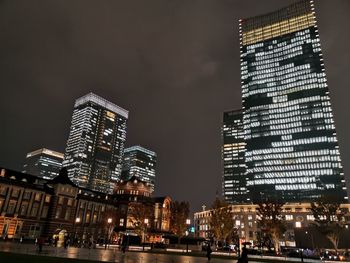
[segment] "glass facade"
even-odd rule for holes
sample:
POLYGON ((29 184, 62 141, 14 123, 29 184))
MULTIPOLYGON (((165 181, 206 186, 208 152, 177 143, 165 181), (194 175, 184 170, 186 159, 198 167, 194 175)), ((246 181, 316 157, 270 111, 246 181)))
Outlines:
POLYGON ((58 175, 61 168, 64 155, 61 153, 54 151, 48 149, 42 148, 29 153, 26 156, 25 163, 23 169, 23 173, 34 175, 48 180, 52 179, 58 175))
POLYGON ((125 140, 126 140, 126 126, 128 115, 127 111, 112 103, 92 93, 90 93, 76 100, 73 113, 70 132, 66 148, 63 166, 67 168, 69 176, 73 182, 82 187, 101 192, 112 192, 115 183, 120 180, 125 140))
POLYGON ((313 2, 303 0, 275 12, 257 17, 240 20, 240 31, 241 73, 244 133, 247 145, 245 155, 247 167, 246 173, 248 190, 253 200, 257 200, 272 195, 285 201, 307 201, 317 199, 320 195, 327 194, 335 196, 341 201, 347 198, 345 182, 331 106, 318 29, 317 28, 313 2))
POLYGON ((223 144, 222 149, 223 174, 222 183, 223 194, 226 202, 231 204, 244 203, 251 201, 247 193, 247 185, 245 173, 246 172, 245 157, 245 145, 243 125, 243 114, 242 110, 236 110, 234 111, 228 111, 224 112, 223 116, 222 139, 223 144))
POLYGON ((155 152, 151 151, 140 146, 131 146, 133 147, 126 148, 124 152, 124 158, 122 172, 122 180, 128 180, 134 176, 145 182, 149 184, 152 192, 154 191, 156 170, 156 162, 157 156, 155 152))

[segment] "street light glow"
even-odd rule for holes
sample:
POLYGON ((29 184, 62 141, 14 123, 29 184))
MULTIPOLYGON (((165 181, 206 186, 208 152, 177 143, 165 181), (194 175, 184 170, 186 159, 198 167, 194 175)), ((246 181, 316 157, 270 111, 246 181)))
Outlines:
POLYGON ((76 223, 79 223, 80 222, 80 218, 78 216, 75 220, 76 223))
POLYGON ((108 224, 112 223, 112 218, 108 218, 107 223, 108 221, 108 224))

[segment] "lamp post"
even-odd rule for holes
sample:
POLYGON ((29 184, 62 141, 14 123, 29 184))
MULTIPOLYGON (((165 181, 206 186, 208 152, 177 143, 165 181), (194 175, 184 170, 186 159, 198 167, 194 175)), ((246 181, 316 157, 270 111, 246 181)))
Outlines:
POLYGON ((149 220, 150 219, 146 218, 144 220, 144 233, 143 242, 145 242, 145 238, 147 233, 147 231, 149 220))
POLYGON ((105 249, 107 249, 107 244, 111 243, 110 242, 110 234, 111 230, 110 229, 112 221, 112 218, 108 218, 107 221, 108 226, 107 231, 105 243, 105 249))
POLYGON ((77 236, 77 224, 81 223, 80 222, 80 217, 76 217, 78 218, 75 218, 74 225, 74 231, 73 229, 74 233, 73 244, 77 243, 76 242, 77 236))
POLYGON ((187 228, 185 233, 186 235, 186 253, 188 253, 188 237, 189 231, 188 230, 191 223, 191 220, 190 219, 186 219, 186 224, 187 228))
POLYGON ((310 234, 312 247, 312 250, 314 250, 314 242, 313 235, 310 231, 310 233, 307 231, 305 231, 306 236, 307 235, 310 234))
POLYGON ((241 224, 240 220, 236 220, 235 223, 237 229, 238 235, 238 243, 237 254, 238 258, 240 257, 240 253, 242 248, 241 245, 241 224))
POLYGON ((143 232, 141 233, 143 233, 142 242, 143 249, 144 251, 144 246, 146 245, 144 245, 146 237, 147 230, 148 226, 149 220, 150 219, 146 218, 144 220, 143 232))

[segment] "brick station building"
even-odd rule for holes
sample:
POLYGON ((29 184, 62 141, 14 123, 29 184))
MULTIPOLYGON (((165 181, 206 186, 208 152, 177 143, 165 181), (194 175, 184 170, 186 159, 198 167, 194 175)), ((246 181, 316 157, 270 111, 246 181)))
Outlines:
POLYGON ((82 240, 99 239, 104 238, 109 230, 121 231, 126 230, 131 233, 134 229, 133 225, 129 223, 132 218, 131 209, 136 205, 149 207, 151 215, 147 223, 149 231, 160 233, 169 231, 170 207, 170 197, 154 198, 149 194, 145 183, 135 178, 117 184, 113 194, 107 194, 96 192, 76 186, 69 178, 66 170, 62 169, 57 177, 51 180, 47 180, 34 176, 0 167, 0 237, 4 239, 35 239, 39 237, 50 238, 58 235, 60 243, 67 236, 82 240))

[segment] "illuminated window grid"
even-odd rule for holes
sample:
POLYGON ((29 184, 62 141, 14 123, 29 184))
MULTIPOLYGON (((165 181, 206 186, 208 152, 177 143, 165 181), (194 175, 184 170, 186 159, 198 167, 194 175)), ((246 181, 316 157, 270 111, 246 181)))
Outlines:
POLYGON ((272 38, 291 33, 296 32, 315 25, 316 24, 315 20, 315 16, 311 13, 304 15, 294 18, 282 21, 278 23, 272 24, 274 25, 269 25, 252 30, 247 32, 243 32, 242 37, 243 45, 248 45, 263 41, 272 38))
MULTIPOLYGON (((301 9, 294 12, 298 14, 310 9, 307 13, 301 16, 289 17, 279 22, 281 13, 264 16, 240 22, 240 30, 243 26, 243 39, 241 39, 241 58, 243 102, 257 95, 272 99, 264 105, 255 105, 245 106, 243 121, 245 128, 245 138, 249 140, 255 138, 281 135, 282 141, 272 141, 271 146, 257 150, 246 149, 247 176, 251 178, 247 181, 248 186, 267 185, 274 185, 276 190, 298 190, 345 189, 339 151, 336 146, 326 153, 324 149, 313 151, 306 149, 311 145, 320 143, 337 145, 335 129, 328 93, 321 50, 317 31, 316 20, 312 11, 312 4, 308 7, 308 0, 300 3, 301 9), (311 138, 294 138, 289 136, 293 134, 300 134, 312 131, 333 131, 328 136, 315 136, 311 138), (324 182, 320 186, 320 176, 334 176, 334 182, 324 182), (289 99, 289 94, 298 93, 306 93, 299 98, 289 99), (309 90, 312 92, 319 89, 321 93, 313 96, 305 92, 309 90), (303 49, 304 42, 309 44, 312 49, 308 51, 303 49), (304 53, 315 60, 306 62, 304 53), (293 65, 299 55, 301 65, 293 65), (295 151, 295 147, 303 146, 307 147, 303 150, 295 151), (287 58, 291 61, 281 65, 287 58), (316 73, 311 71, 317 65, 316 73), (311 159, 303 156, 311 154, 311 159), (270 21, 274 21, 271 25, 265 24, 270 21), (271 154, 278 159, 273 161, 271 154), (279 40, 278 36, 286 36, 279 40), (245 41, 250 38, 251 43, 245 41), (251 35, 245 35, 247 31, 251 35), (313 157, 319 155, 319 159, 313 157)), ((305 197, 316 197, 317 193, 305 192, 305 197)))

